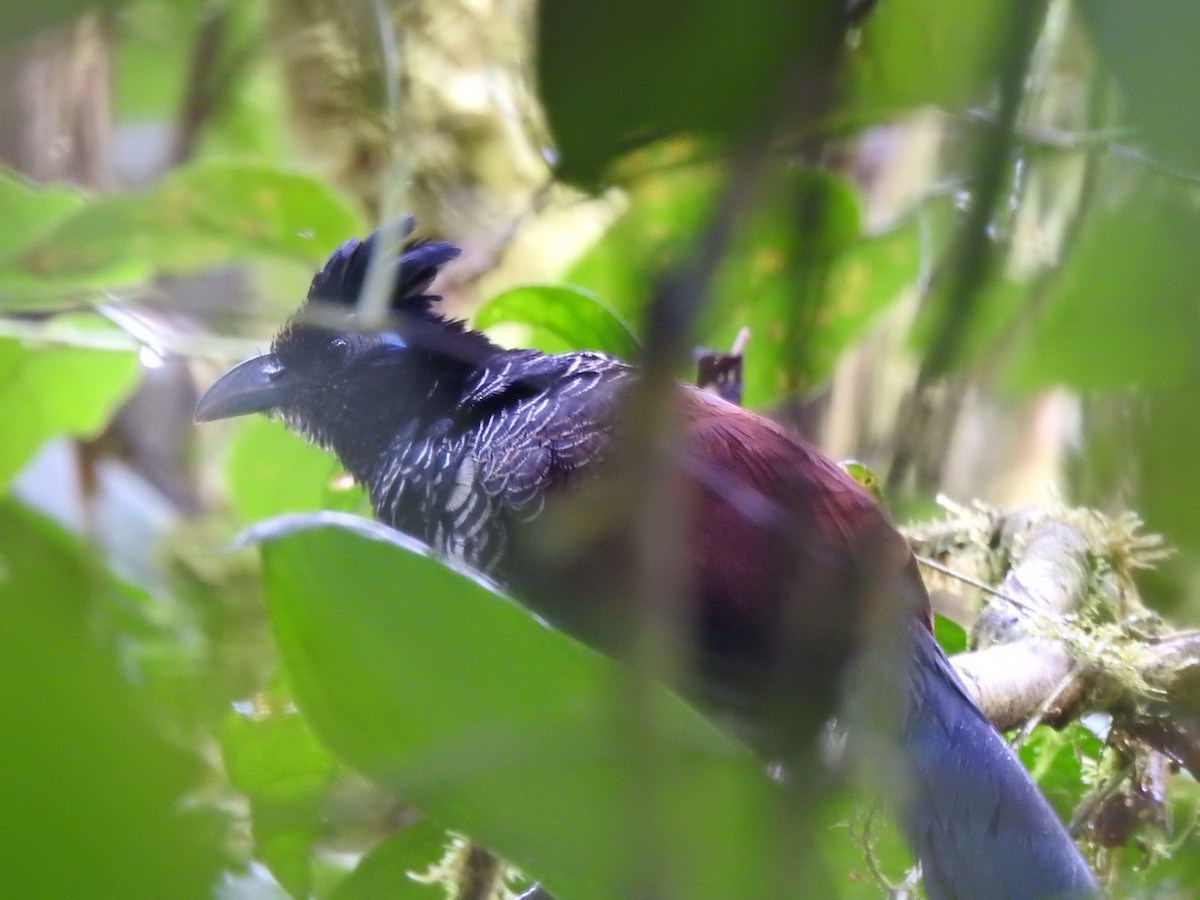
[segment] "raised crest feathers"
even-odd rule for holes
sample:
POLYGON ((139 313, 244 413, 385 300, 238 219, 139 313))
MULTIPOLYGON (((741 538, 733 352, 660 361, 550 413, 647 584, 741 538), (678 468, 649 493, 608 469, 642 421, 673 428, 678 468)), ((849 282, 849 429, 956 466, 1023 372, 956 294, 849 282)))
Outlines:
MULTIPOLYGON (((396 269, 390 304, 392 310, 410 312, 420 315, 431 312, 430 307, 441 297, 425 293, 443 265, 459 256, 461 252, 458 247, 448 242, 418 239, 406 241, 401 253, 392 264, 396 269)), ((333 252, 311 282, 307 297, 311 301, 352 305, 358 301, 378 239, 377 230, 363 240, 349 239, 333 252)), ((401 222, 401 236, 408 237, 414 229, 414 220, 410 217, 401 222)))

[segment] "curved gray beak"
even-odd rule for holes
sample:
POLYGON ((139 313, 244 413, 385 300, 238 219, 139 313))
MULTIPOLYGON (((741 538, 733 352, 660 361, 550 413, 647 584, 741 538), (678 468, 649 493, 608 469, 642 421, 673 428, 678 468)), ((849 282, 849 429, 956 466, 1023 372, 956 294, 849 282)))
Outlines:
POLYGON ((285 380, 281 378, 282 368, 273 354, 267 354, 242 362, 221 376, 199 400, 194 413, 195 422, 205 422, 259 412, 266 412, 285 404, 287 394, 285 380))

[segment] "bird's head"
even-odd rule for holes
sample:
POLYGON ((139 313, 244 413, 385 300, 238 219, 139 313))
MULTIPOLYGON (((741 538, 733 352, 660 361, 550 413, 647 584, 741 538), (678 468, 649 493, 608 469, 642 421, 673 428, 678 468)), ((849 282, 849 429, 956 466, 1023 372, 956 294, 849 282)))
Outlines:
MULTIPOLYGON (((359 327, 357 305, 379 237, 376 232, 363 241, 351 239, 334 251, 313 279, 305 303, 274 339, 270 352, 240 363, 218 379, 199 401, 195 413, 196 421, 208 421, 253 413, 276 413, 292 427, 345 457, 360 448, 334 447, 333 434, 353 434, 365 444, 377 444, 437 393, 438 385, 457 371, 473 367, 496 349, 486 338, 438 315, 434 308, 440 297, 426 292, 443 264, 459 256, 458 248, 446 242, 409 240, 393 263, 390 314, 384 328, 372 331, 359 327), (342 423, 354 425, 349 429, 338 429, 342 423)), ((411 219, 402 224, 404 238, 412 232, 411 219)))

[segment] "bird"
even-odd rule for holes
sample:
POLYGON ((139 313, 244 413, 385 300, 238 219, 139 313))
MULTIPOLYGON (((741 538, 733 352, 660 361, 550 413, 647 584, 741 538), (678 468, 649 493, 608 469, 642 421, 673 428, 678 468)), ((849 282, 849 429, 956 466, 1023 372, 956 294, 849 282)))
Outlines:
MULTIPOLYGON (((684 650, 673 688, 732 729, 766 761, 813 760, 812 745, 823 723, 838 713, 864 646, 881 636, 897 653, 878 656, 896 667, 875 683, 894 685, 897 743, 907 782, 897 814, 908 845, 921 864, 926 893, 935 900, 992 900, 1099 895, 1098 883, 1070 835, 1005 741, 973 701, 933 635, 930 602, 911 548, 876 501, 837 464, 786 427, 697 387, 679 384, 671 391, 677 470, 685 507, 683 600, 673 612, 684 650)), ((602 522, 613 519, 622 454, 640 378, 638 366, 602 353, 509 349, 441 312, 433 280, 461 251, 447 241, 411 238, 415 223, 407 218, 400 229, 404 242, 392 259, 388 317, 382 328, 361 328, 357 303, 381 235, 343 242, 313 278, 304 304, 277 334, 268 352, 234 366, 208 389, 194 410, 197 422, 265 412, 332 453, 366 490, 377 519, 422 541, 438 554, 493 577, 548 623, 617 659, 629 654, 636 615, 629 592, 612 588, 619 542, 602 522), (554 558, 543 546, 565 523, 586 536, 554 558)))

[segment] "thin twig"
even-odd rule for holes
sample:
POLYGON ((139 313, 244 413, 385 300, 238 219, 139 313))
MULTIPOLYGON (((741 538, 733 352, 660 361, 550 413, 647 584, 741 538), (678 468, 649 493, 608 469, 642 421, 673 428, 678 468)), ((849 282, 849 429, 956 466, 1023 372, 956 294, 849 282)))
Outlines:
POLYGON ((1037 606, 1028 603, 999 589, 966 575, 927 557, 914 554, 919 564, 938 572, 991 595, 1031 614, 1046 616, 1061 622, 1066 621, 1066 617, 1044 607, 1037 606))
POLYGON ((873 803, 867 813, 863 828, 863 856, 869 872, 879 886, 887 890, 889 896, 895 896, 911 890, 921 880, 921 865, 919 861, 909 868, 902 881, 897 882, 887 876, 880 865, 875 849, 874 840, 874 833, 879 807, 879 803, 873 803))

